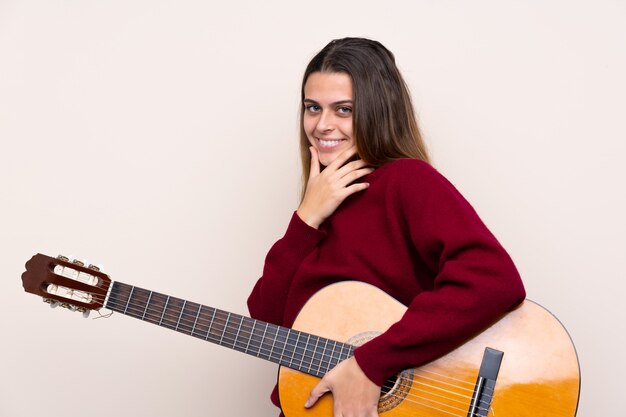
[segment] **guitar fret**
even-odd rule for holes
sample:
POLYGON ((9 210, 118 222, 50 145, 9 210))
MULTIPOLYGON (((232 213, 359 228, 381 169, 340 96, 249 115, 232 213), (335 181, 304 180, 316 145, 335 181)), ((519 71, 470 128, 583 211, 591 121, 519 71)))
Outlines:
POLYGON ((303 352, 301 357, 300 360, 300 364, 298 368, 299 369, 301 370, 303 366, 303 363, 307 349, 308 343, 310 339, 310 335, 308 333, 307 336, 307 340, 304 344, 303 352))
POLYGON ((323 375, 325 371, 322 371, 324 364, 324 360, 326 356, 326 352, 329 340, 330 339, 324 338, 324 345, 322 349, 321 347, 320 354, 320 361, 318 365, 317 374, 319 375, 323 375))
POLYGON ((157 293, 153 293, 151 299, 150 305, 148 307, 146 314, 146 321, 159 325, 159 323, 163 309, 165 308, 165 301, 167 300, 167 296, 157 293))
POLYGON ((133 286, 129 295, 129 297, 126 304, 123 314, 126 314, 131 300, 131 298, 133 294, 135 287, 133 286))
POLYGON ((208 340, 210 333, 210 331, 214 322, 214 320, 216 313, 217 309, 213 309, 213 312, 211 318, 209 322, 209 325, 207 329, 207 333, 205 339, 206 340, 208 340))
MULTIPOLYGON (((316 340, 315 345, 313 348, 312 358, 310 363, 309 364, 308 373, 311 374, 312 372, 312 366, 313 366, 316 359, 317 349, 319 341, 319 337, 316 336, 316 340)), ((318 365, 318 371, 319 369, 319 363, 318 365)))
POLYGON ((134 317, 139 318, 141 317, 141 306, 144 305, 144 300, 147 296, 148 292, 137 287, 133 287, 127 301, 124 314, 134 317))
POLYGON ((246 322, 247 324, 245 329, 249 336, 249 340, 245 352, 246 353, 257 356, 260 354, 260 350, 262 342, 261 334, 263 322, 259 322, 256 320, 250 318, 246 318, 246 322), (254 351, 256 346, 256 352, 254 351))
POLYGON ((241 333, 241 329, 244 321, 243 317, 233 314, 233 317, 231 319, 233 326, 229 326, 228 330, 230 335, 234 334, 233 341, 233 345, 234 349, 239 351, 244 352, 243 348, 245 340, 243 340, 244 336, 241 333), (237 317, 240 319, 238 327, 235 325, 237 317), (236 331, 235 329, 236 326, 236 331))
POLYGON ((173 297, 169 298, 169 303, 164 320, 163 326, 176 331, 179 318, 182 312, 182 306, 181 302, 183 300, 173 297))
POLYGON ((328 367, 324 362, 328 356, 327 351, 328 353, 328 345, 329 339, 325 339, 324 342, 324 347, 322 350, 322 355, 320 359, 320 365, 318 370, 317 371, 320 375, 324 375, 328 371, 328 367))
POLYGON ((152 296, 152 291, 150 291, 150 293, 144 309, 143 316, 142 314, 141 320, 144 320, 145 318, 146 313, 152 296))
MULTIPOLYGON (((275 345, 278 338, 279 329, 278 328, 275 336, 272 341, 272 344, 270 350, 270 357, 271 359, 274 352, 275 345)), ((280 358, 279 356, 278 361, 280 358)))
POLYGON ((295 369, 301 370, 303 361, 306 353, 306 343, 304 338, 305 334, 305 333, 300 332, 296 345, 294 359, 297 360, 299 359, 299 363, 297 366, 294 364, 295 369))
MULTIPOLYGON (((295 343, 294 346, 293 350, 289 356, 288 368, 289 366, 291 369, 293 357, 295 353, 295 343)), ((291 335, 291 331, 290 330, 289 335, 286 341, 286 346, 288 343, 291 335)), ((299 332, 297 335, 298 339, 299 337, 299 332)), ((297 344, 297 339, 296 342, 297 344)))
MULTIPOLYGON (((233 344, 236 350, 240 350, 238 349, 237 348, 237 343, 241 340, 239 340, 241 335, 240 334, 244 319, 242 316, 238 327, 235 334, 234 339, 234 344, 233 344)), ((241 351, 245 352, 245 349, 241 351)))
MULTIPOLYGON (((327 373, 332 367, 333 358, 334 350, 334 345, 328 352, 328 362, 326 366, 325 373, 327 373)), ((329 349, 333 345, 333 341, 329 341, 332 343, 329 343, 329 349)))
MULTIPOLYGON (((261 337, 260 343, 259 344, 259 348, 256 355, 258 357, 260 357, 262 347, 269 325, 268 323, 265 323, 265 328, 261 337)), ((254 326, 253 327, 254 329, 254 326)))
POLYGON ((193 326, 195 322, 200 305, 192 302, 187 302, 185 306, 183 314, 179 328, 179 332, 190 335, 193 331, 193 326))
POLYGON ((301 333, 299 332, 297 332, 297 338, 294 344, 293 354, 291 355, 289 363, 289 367, 291 368, 292 366, 292 362, 295 357, 297 353, 298 344, 300 337, 301 333))
POLYGON ((344 361, 343 360, 347 357, 344 357, 344 349, 346 345, 344 343, 338 342, 340 346, 340 349, 338 357, 338 362, 344 361))
MULTIPOLYGON (((256 321, 253 321, 252 329, 251 329, 249 338, 248 339, 246 346, 244 349, 244 352, 248 352, 249 347, 252 339, 252 334, 253 334, 256 323, 256 321)), ((243 318, 242 321, 243 323, 243 318)))
POLYGON ((320 364, 319 362, 317 373, 320 374, 321 368, 325 354, 328 343, 328 339, 323 339, 325 340, 324 347, 322 350, 322 353, 320 359, 320 364))
POLYGON ((237 350, 237 331, 233 329, 233 325, 236 329, 235 321, 234 321, 236 317, 233 313, 229 313, 226 322, 224 329, 224 338, 226 343, 230 343, 232 348, 237 350))
POLYGON ((335 350, 337 347, 337 341, 336 343, 333 339, 333 350, 330 356, 330 360, 328 363, 328 369, 326 372, 330 371, 331 369, 335 367, 336 363, 334 363, 335 357, 335 350))
POLYGON ((198 320, 201 311, 203 306, 201 305, 200 304, 193 324, 191 330, 191 335, 194 335, 195 330, 198 320))
POLYGON ((229 311, 228 313, 225 324, 223 329, 222 334, 218 343, 218 344, 222 345, 223 340, 229 321, 231 313, 229 311))
POLYGON ((181 310, 177 321, 176 326, 174 330, 177 331, 179 331, 178 330, 183 313, 184 309, 186 305, 186 300, 183 300, 183 305, 181 308, 181 310))
POLYGON ((163 319, 165 315, 166 310, 169 302, 170 296, 167 296, 167 299, 162 312, 161 317, 158 324, 161 326, 163 321, 163 319))
POLYGON ((343 361, 342 360, 343 344, 339 342, 336 342, 339 348, 339 350, 337 353, 337 363, 335 363, 335 367, 339 362, 343 361))
POLYGON ((291 333, 290 329, 281 328, 279 331, 280 333, 280 330, 285 330, 286 336, 285 334, 285 339, 283 343, 283 345, 280 356, 280 361, 279 363, 283 364, 285 350, 287 346, 288 339, 291 333))

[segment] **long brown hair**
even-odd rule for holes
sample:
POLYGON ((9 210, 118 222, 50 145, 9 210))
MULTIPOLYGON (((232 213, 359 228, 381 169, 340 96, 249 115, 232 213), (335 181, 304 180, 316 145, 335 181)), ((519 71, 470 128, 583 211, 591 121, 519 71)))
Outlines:
POLYGON ((409 91, 396 65, 394 55, 379 42, 362 38, 344 38, 331 41, 310 61, 303 76, 301 94, 300 131, 300 147, 303 172, 303 195, 309 176, 311 159, 309 148, 310 144, 303 126, 304 102, 304 88, 310 74, 317 72, 331 72, 346 73, 351 77, 353 90, 353 131, 359 157, 372 166, 379 167, 393 160, 404 158, 413 158, 429 162, 429 157, 417 123, 409 91))

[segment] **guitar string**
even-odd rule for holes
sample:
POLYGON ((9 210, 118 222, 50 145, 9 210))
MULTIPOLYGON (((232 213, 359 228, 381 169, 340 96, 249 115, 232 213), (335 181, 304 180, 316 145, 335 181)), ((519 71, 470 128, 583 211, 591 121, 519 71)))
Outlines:
MULTIPOLYGON (((302 359, 301 363, 307 357, 307 353, 311 353, 310 352, 307 344, 303 348, 297 345, 292 345, 288 343, 289 341, 287 337, 285 339, 285 346, 294 346, 294 355, 296 349, 300 348, 303 350, 302 359)), ((172 330, 177 330, 181 323, 181 319, 186 320, 183 307, 182 306, 177 314, 178 319, 176 319, 176 328, 172 330)), ((426 377, 422 375, 418 375, 425 379, 430 380, 454 387, 469 391, 472 391, 472 389, 459 387, 449 383, 432 378, 426 377)), ((191 330, 190 335, 197 337, 194 333, 195 331, 195 327, 202 318, 199 315, 199 311, 203 306, 199 304, 192 303, 198 305, 198 316, 196 322, 194 322, 194 326, 191 330)), ((416 383, 431 387, 437 389, 445 391, 458 396, 465 396, 455 392, 442 389, 442 388, 419 382, 416 383)), ((163 306, 163 311, 160 313, 153 309, 150 313, 162 314, 161 322, 166 316, 165 312, 166 308, 165 302, 163 306)), ((227 320, 222 323, 216 323, 223 325, 223 332, 225 336, 228 330, 227 320)), ((237 342, 238 335, 234 335, 234 339, 230 340, 229 341, 233 348, 237 346, 236 342, 237 342)), ((140 310, 143 310, 143 315, 142 319, 144 319, 146 314, 148 313, 148 304, 146 304, 144 308, 140 307, 140 310)), ((433 371, 424 370, 424 372, 429 372, 433 374, 442 376, 448 379, 455 380, 455 378, 450 377, 432 372, 433 371)), ((94 297, 92 298, 100 299, 101 302, 105 302, 102 296, 94 293, 90 293, 94 297)), ((323 352, 320 358, 320 369, 324 358, 326 356, 323 352)), ((131 306, 131 300, 128 300, 124 308, 127 309, 131 306)), ((258 357, 261 353, 261 349, 263 349, 262 342, 257 352, 258 357)), ((438 395, 438 396, 454 401, 461 402, 461 401, 450 398, 444 396, 438 395)), ((235 315, 241 318, 240 328, 243 323, 245 316, 235 315)), ((205 340, 208 340, 208 338, 211 326, 208 327, 205 340)), ((137 304, 132 302, 133 311, 135 306, 141 306, 141 304, 137 304)), ((436 402, 436 401, 413 395, 417 398, 426 399, 426 400, 436 402)), ((467 384, 471 386, 472 384, 466 381, 458 380, 463 383, 467 384)), ((250 328, 250 339, 253 335, 253 328, 250 328)), ((399 375, 397 379, 409 379, 405 377, 400 375, 399 375)), ((391 389, 394 387, 390 387, 387 385, 383 385, 383 388, 387 388, 391 389)), ((149 290, 140 290, 145 291, 151 294, 155 294, 149 290)), ((315 360, 316 358, 313 356, 307 359, 315 360)), ((331 356, 331 360, 328 361, 330 366, 330 361, 335 358, 331 356)), ((272 359, 272 353, 268 356, 272 359)), ((278 337, 278 328, 277 330, 276 337, 278 337)), ((89 293, 86 291, 82 291, 82 293, 89 293)), ((176 299, 174 300, 181 301, 185 300, 176 299)), ((309 371, 311 371, 311 367, 309 365, 309 371)), ((167 321, 171 320, 168 316, 167 321)), ((101 287, 100 285, 96 285, 96 287, 101 287)), ((215 310, 217 310, 210 307, 206 307, 215 310)), ((139 311, 135 311, 135 313, 139 313, 139 311)), ((486 410, 485 407, 481 409, 486 410)), ((118 305, 117 308, 121 308, 118 305)), ((222 340, 224 337, 222 335, 222 340)), ((470 398, 469 396, 465 398, 470 398)), ((284 328, 288 330, 290 329, 284 328)), ((243 350, 247 350, 247 348, 243 350)), ((247 331, 246 329, 243 330, 247 331)))
MULTIPOLYGON (((302 359, 303 361, 305 358, 313 360, 317 359, 313 356, 307 357, 307 353, 310 353, 310 351, 307 344, 303 347, 297 345, 290 345, 288 338, 285 338, 285 346, 292 346, 296 349, 300 348, 303 350, 302 359)), ((451 386, 451 387, 463 389, 469 391, 473 391, 472 389, 456 386, 447 382, 437 380, 437 379, 426 377, 422 375, 418 375, 425 379, 434 381, 443 384, 451 386)), ((182 306, 180 310, 176 315, 178 318, 174 323, 180 326, 182 320, 184 325, 184 320, 186 320, 182 306)), ((163 311, 159 312, 153 309, 149 312, 152 314, 163 314, 163 319, 167 318, 166 322, 174 319, 167 316, 172 314, 165 314, 165 302, 163 306, 163 311)), ((132 310, 135 310, 134 307, 139 306, 143 306, 144 304, 137 304, 129 300, 126 304, 124 308, 128 309, 128 308, 132 306, 132 310)), ((228 330, 227 322, 221 323, 216 320, 212 321, 223 326, 223 332, 225 336, 228 330)), ((234 349, 236 346, 237 341, 238 335, 234 335, 234 337, 232 340, 228 340, 234 349)), ((148 311, 148 304, 145 304, 145 307, 146 308, 141 307, 138 309, 143 311, 144 318, 148 311)), ((436 389, 443 390, 442 388, 436 387, 420 382, 415 382, 426 386, 430 386, 436 389)), ((261 349, 263 349, 262 343, 257 352, 258 357, 261 353, 261 349)), ((326 355, 323 352, 321 357, 319 362, 323 363, 323 360, 326 355)), ((241 318, 241 322, 243 325, 243 320, 248 318, 244 316, 236 315, 241 318)), ((196 336, 194 333, 196 329, 192 327, 190 335, 196 336)), ((462 396, 464 395, 458 393, 447 391, 455 395, 462 396)), ((441 375, 445 378, 454 380, 455 378, 450 377, 443 375, 441 375)), ((401 380, 407 378, 400 375, 397 377, 401 380)), ((250 339, 253 335, 252 328, 250 328, 250 339)), ((429 372, 436 375, 440 375, 434 372, 430 371, 424 370, 425 372, 429 372)), ((472 386, 472 384, 466 381, 459 381, 472 386)), ((205 339, 208 340, 208 333, 211 329, 209 328, 206 335, 205 339)), ((382 387, 391 389, 394 387, 389 387, 387 384, 382 387)), ((199 310, 203 306, 199 304, 193 303, 197 305, 199 310)), ((102 298, 101 296, 91 293, 97 298, 102 298)), ((141 289, 142 291, 146 291, 153 294, 151 291, 141 289)), ((174 299, 180 302, 185 300, 178 299, 174 299)), ((461 402, 451 398, 447 398, 454 401, 461 402)), ((198 314, 198 321, 202 319, 198 314)), ((142 312, 140 311, 135 311, 135 314, 142 312)), ((217 310, 210 307, 205 307, 210 309, 217 310)), ((278 338, 278 328, 276 336, 278 338)), ((270 353, 269 357, 271 358, 272 356, 270 353)), ((172 330, 179 330, 176 328, 172 330)), ((284 328, 288 331, 290 329, 284 328)), ((249 330, 243 329, 247 332, 249 330)), ((309 372, 311 368, 309 365, 309 372)), ((117 308, 121 308, 119 305, 117 308)), ((335 358, 331 357, 331 360, 335 358)), ((195 324, 198 325, 197 321, 195 324)), ((253 320, 252 318, 248 320, 253 320)), ((465 398, 470 398, 469 396, 465 398)), ((480 402, 485 402, 484 400, 480 402)), ((189 314, 186 315, 189 316, 189 314)), ((330 366, 330 360, 329 363, 330 366)))
MULTIPOLYGON (((440 382, 443 384, 452 386, 453 387, 463 389, 469 392, 473 392, 474 384, 470 382, 458 379, 445 375, 437 373, 436 372, 424 369, 423 372, 427 372, 449 380, 457 381, 468 386, 468 388, 464 388, 458 385, 455 385, 448 382, 440 381, 434 378, 424 377, 424 378, 440 382)), ((187 318, 190 314, 183 314, 182 309, 174 315, 180 316, 179 322, 183 322, 183 323, 188 325, 192 322, 187 318), (187 320, 187 323, 184 323, 185 320, 187 320)), ((198 315, 198 321, 194 324, 202 324, 203 321, 210 323, 213 321, 208 320, 198 315)), ((160 315, 164 311, 160 311, 152 309, 148 309, 144 308, 145 312, 155 313, 160 315)), ((201 304, 193 303, 197 305, 199 308, 203 307, 213 309, 217 311, 219 309, 215 309, 212 307, 202 306, 201 304)), ((226 322, 222 323, 218 321, 219 317, 217 317, 214 321, 221 325, 225 325, 226 322)), ((237 315, 243 319, 254 320, 245 316, 237 315)), ((306 352, 310 352, 307 345, 306 349, 305 347, 306 352)), ((250 337, 254 336, 253 335, 250 328, 250 337)), ((145 304, 137 304, 137 306, 142 306, 145 304)), ((248 332, 248 329, 244 328, 244 331, 248 332)), ((290 329, 285 327, 286 330, 292 330, 290 329)), ((183 301, 185 300, 177 299, 179 301, 183 301)), ((226 313, 228 313, 223 310, 219 310, 226 313)), ((298 345, 292 345, 298 348, 298 345)), ((135 307, 135 303, 133 303, 133 307, 135 307)), ((149 291, 148 289, 143 291, 149 291)), ((144 307, 138 307, 141 309, 144 307)), ((311 359, 315 359, 312 356, 311 359)), ((317 337, 319 336, 311 335, 317 337)), ((343 343, 342 341, 338 343, 343 343)), ((293 346, 288 344, 286 345, 293 346)), ((229 330, 228 328, 225 330, 229 330)))
MULTIPOLYGON (((469 403, 452 397, 446 397, 445 395, 433 393, 434 396, 442 398, 466 407, 465 409, 446 404, 439 401, 416 394, 415 391, 419 391, 428 393, 428 391, 412 388, 406 396, 399 395, 393 392, 387 394, 405 401, 446 413, 451 415, 456 416, 454 413, 441 409, 420 401, 420 400, 424 400, 430 403, 441 405, 450 409, 459 411, 460 412, 466 412, 467 407, 469 407, 469 403)), ((192 336, 201 338, 205 340, 219 341, 229 347, 234 348, 237 344, 237 335, 227 331, 228 329, 227 320, 216 324, 224 326, 218 331, 226 335, 222 338, 212 335, 209 328, 206 333, 195 334, 195 330, 188 334, 192 336)), ((421 382, 412 378, 402 377, 404 379, 416 385, 421 385, 450 394, 460 397, 465 397, 468 401, 472 398, 459 393, 421 382)), ((127 308, 129 312, 132 309, 132 314, 143 314, 144 307, 137 309, 133 308, 140 305, 133 306, 131 302, 131 307, 127 308)), ((311 351, 305 347, 301 347, 293 344, 284 343, 294 347, 303 349, 303 357, 307 357, 306 353, 311 351)), ((113 308, 122 309, 126 308, 126 303, 111 303, 113 308)), ((164 318, 163 323, 167 321, 169 326, 174 326, 177 322, 177 320, 164 318)), ((322 355, 330 357, 329 362, 329 366, 333 359, 343 360, 347 358, 336 358, 324 354, 322 355)), ((271 352, 269 349, 264 349, 262 343, 256 356, 259 356, 261 349, 271 352)), ((394 387, 384 383, 383 387, 390 390, 394 387)), ((159 314, 159 311, 153 309, 152 314, 159 314)), ((274 357, 271 353, 269 355, 265 352, 265 356, 274 357)), ((486 408, 480 407, 476 408, 480 410, 486 410, 486 408)), ((217 317, 213 320, 214 324, 218 321, 217 317)), ((178 318, 179 314, 173 314, 178 318)), ((284 338, 287 343, 288 338, 284 338)), ((309 357, 309 359, 314 359, 313 357, 309 357)), ((129 316, 139 318, 132 315, 129 316)), ((279 357, 283 357, 280 353, 279 357)), ((166 313, 164 317, 168 316, 166 313)), ((246 317, 237 315, 240 317, 246 317)), ((165 326, 167 328, 173 328, 165 326)), ((278 338, 278 332, 276 336, 278 338)))
MULTIPOLYGON (((185 329, 180 326, 182 320, 177 319, 179 318, 183 319, 185 315, 182 309, 181 310, 172 314, 164 314, 162 322, 166 324, 165 328, 170 328, 196 337, 200 336, 202 339, 215 341, 219 340, 216 336, 212 335, 210 331, 213 326, 209 326, 206 331, 198 335, 196 330, 192 327, 188 333, 185 329), (177 325, 180 329, 173 329, 177 325), (176 315, 176 319, 172 318, 176 315)), ((235 348, 237 347, 238 335, 232 332, 228 325, 229 321, 223 320, 218 316, 211 321, 221 327, 219 332, 225 336, 219 338, 221 344, 225 344, 230 347, 235 348)), ((399 375, 397 379, 401 379, 411 381, 415 384, 424 386, 463 398, 470 400, 472 396, 467 396, 463 394, 432 385, 421 381, 399 375)), ((295 353, 295 349, 302 348, 302 359, 307 359, 307 363, 310 363, 311 361, 316 359, 307 345, 303 346, 289 343, 288 337, 284 337, 284 341, 286 346, 294 347, 294 355, 295 353)), ((471 392, 474 390, 465 388, 432 378, 417 374, 417 376, 427 380, 438 382, 444 385, 448 385, 454 388, 457 388, 471 392)), ((143 314, 143 311, 148 309, 141 307, 139 309, 133 308, 142 304, 134 305, 131 302, 127 310, 131 312, 130 317, 140 318, 132 314, 143 314)), ((261 349, 271 353, 264 353, 262 354, 272 359, 274 356, 272 351, 263 347, 263 342, 260 343, 256 356, 261 356, 261 349)), ((460 400, 455 398, 435 393, 434 395, 466 406, 466 402, 460 400)), ((329 356, 328 364, 329 366, 334 358, 334 356, 326 355, 323 351, 320 358, 320 363, 323 363, 325 358, 329 356)), ((116 303, 109 303, 117 305, 111 307, 122 309, 126 308, 126 303, 122 303, 123 305, 116 303)), ((437 402, 437 401, 422 397, 414 394, 410 394, 412 397, 424 399, 433 402, 437 402)), ((244 329, 244 331, 250 335, 251 339, 253 335, 251 326, 250 329, 244 329)), ((163 314, 160 310, 153 310, 148 312, 151 314, 163 314)), ((382 388, 392 389, 393 385, 384 384, 382 388)), ((187 320, 188 323, 183 325, 190 327, 191 320, 187 320)), ((247 319, 247 317, 236 315, 242 320, 247 319)), ((281 339, 278 334, 278 328, 275 338, 281 339)), ((281 353, 280 358, 274 358, 280 361, 283 355, 281 353)), ((341 358, 337 358, 341 360, 348 358, 341 358)), ((309 371, 311 371, 311 367, 309 366, 309 371)), ((390 394, 396 396, 398 394, 390 394)), ((481 409, 486 410, 486 408, 482 408, 481 409)), ((225 313, 227 312, 223 311, 221 312, 225 313)), ((421 390, 421 391, 425 392, 427 391, 421 390)), ((200 321, 199 317, 198 321, 200 321)), ((284 328, 288 330, 290 329, 284 328)))
POLYGON ((467 381, 456 378, 446 375, 435 372, 430 370, 424 369, 423 372, 429 373, 448 379, 467 385, 472 387, 471 390, 469 387, 468 389, 473 391, 473 388, 476 384, 467 381))
MULTIPOLYGON (((92 292, 82 291, 77 291, 87 294, 91 294, 96 300, 100 300, 100 302, 104 302, 102 296, 92 292)), ((68 277, 68 274, 62 274, 67 277, 70 278, 76 279, 75 275, 71 273, 76 270, 73 270, 69 268, 67 268, 71 271, 68 277)), ((465 384, 472 386, 472 384, 468 382, 460 380, 456 380, 458 381, 465 384)), ((104 289, 104 287, 99 283, 94 287, 104 289)), ((443 375, 439 375, 443 377, 454 380, 454 378, 443 375)), ((149 290, 141 289, 139 289, 143 291, 147 291, 148 293, 153 294, 153 292, 149 290)), ((65 273, 65 268, 63 268, 62 273, 65 273)), ((180 313, 181 315, 181 319, 182 317, 182 309, 180 313)), ((435 374, 437 373, 435 373, 431 371, 431 373, 435 374)), ((72 294, 74 293, 71 290, 72 294)), ((87 300, 82 300, 85 301, 89 301, 87 300)), ((183 301, 185 300, 181 300, 179 301, 183 301)), ((164 308, 165 310, 165 305, 164 308)))

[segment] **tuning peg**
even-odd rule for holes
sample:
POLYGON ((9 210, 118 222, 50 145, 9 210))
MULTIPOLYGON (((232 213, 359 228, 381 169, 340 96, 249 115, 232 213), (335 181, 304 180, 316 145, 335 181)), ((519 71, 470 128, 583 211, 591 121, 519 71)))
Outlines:
POLYGON ((90 310, 85 309, 82 313, 82 314, 84 318, 88 318, 90 314, 90 310))
POLYGON ((60 302, 54 300, 49 298, 43 298, 42 301, 49 304, 51 308, 55 308, 59 306, 60 302))
MULTIPOLYGON (((100 264, 89 264, 88 269, 90 269, 94 271, 99 272, 103 270, 103 266, 100 264)), ((96 275, 93 275, 91 281, 90 279, 90 284, 95 285, 97 284, 99 279, 98 279, 96 275)))
MULTIPOLYGON (((56 265, 54 269, 54 273, 58 274, 62 274, 64 269, 65 268, 61 265, 56 265)), ((59 254, 56 258, 57 260, 68 262, 69 260, 69 258, 63 255, 59 254)))

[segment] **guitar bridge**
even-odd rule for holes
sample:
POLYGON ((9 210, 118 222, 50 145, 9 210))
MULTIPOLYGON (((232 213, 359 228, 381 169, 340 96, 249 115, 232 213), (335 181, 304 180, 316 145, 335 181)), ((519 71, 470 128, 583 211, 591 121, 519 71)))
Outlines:
POLYGON ((497 378, 504 352, 487 347, 484 353, 469 409, 466 417, 487 417, 493 397, 497 378))

